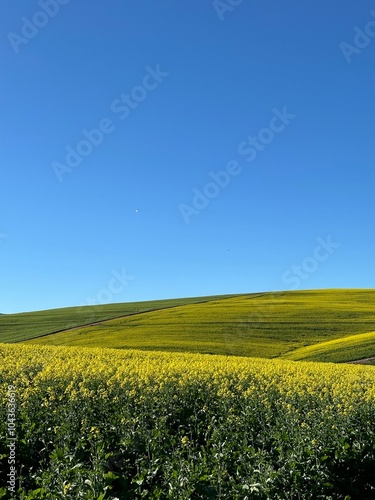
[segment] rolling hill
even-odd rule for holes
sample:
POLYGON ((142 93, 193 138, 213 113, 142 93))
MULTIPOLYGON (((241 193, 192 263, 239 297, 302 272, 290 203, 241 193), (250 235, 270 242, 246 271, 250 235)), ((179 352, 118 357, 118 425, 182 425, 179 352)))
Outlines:
POLYGON ((300 348, 284 356, 285 359, 295 360, 333 362, 342 362, 369 357, 369 354, 375 356, 375 332, 369 332, 367 333, 352 335, 337 339, 319 343, 305 347, 300 348))
MULTIPOLYGON (((329 290, 275 292, 244 295, 183 300, 168 307, 156 307, 144 302, 142 311, 128 310, 128 314, 116 319, 109 319, 90 326, 78 327, 78 318, 73 329, 45 335, 46 331, 40 331, 39 336, 35 328, 28 342, 47 345, 95 346, 122 349, 133 349, 209 353, 272 358, 279 357, 298 360, 345 362, 375 355, 374 333, 375 329, 375 290, 329 290)), ((102 306, 102 314, 105 319, 105 308, 110 306, 102 306)), ((18 334, 18 341, 27 339, 18 334)), ((119 315, 119 303, 115 312, 119 315)), ((8 341, 12 341, 12 335, 8 335, 8 341)))
MULTIPOLYGON (((105 321, 127 315, 139 314, 144 312, 177 306, 192 303, 203 302, 209 300, 215 300, 215 296, 207 297, 183 298, 161 300, 86 306, 81 306, 24 313, 3 315, 0 319, 0 342, 18 342, 40 336, 68 330, 79 326, 90 325, 101 321, 105 321)), ((225 298, 230 296, 219 296, 225 298)))

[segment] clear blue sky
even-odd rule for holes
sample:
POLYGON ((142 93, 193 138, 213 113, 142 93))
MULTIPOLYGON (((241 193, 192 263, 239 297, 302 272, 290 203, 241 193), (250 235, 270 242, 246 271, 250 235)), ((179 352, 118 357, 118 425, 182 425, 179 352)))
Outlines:
POLYGON ((124 302, 136 300, 277 290, 343 287, 375 287, 374 171, 375 61, 375 14, 373 1, 316 2, 247 0, 239 2, 184 1, 63 0, 22 1, 2 0, 0 22, 1 83, 0 312, 7 313, 101 302, 124 302))

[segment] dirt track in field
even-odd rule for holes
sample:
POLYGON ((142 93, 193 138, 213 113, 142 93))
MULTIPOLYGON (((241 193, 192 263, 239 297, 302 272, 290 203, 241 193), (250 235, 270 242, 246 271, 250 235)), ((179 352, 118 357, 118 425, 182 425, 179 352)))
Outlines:
POLYGON ((375 362, 375 357, 368 357, 370 358, 366 358, 358 360, 348 362, 348 363, 355 364, 365 364, 363 365, 369 364, 373 364, 371 363, 375 362))

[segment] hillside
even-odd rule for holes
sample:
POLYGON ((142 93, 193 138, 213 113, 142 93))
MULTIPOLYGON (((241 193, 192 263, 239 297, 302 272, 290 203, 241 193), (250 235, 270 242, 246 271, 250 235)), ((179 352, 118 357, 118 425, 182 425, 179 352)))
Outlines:
POLYGON ((375 355, 375 332, 369 332, 367 333, 352 335, 337 339, 319 343, 298 349, 289 354, 283 356, 285 359, 311 361, 340 362, 350 361, 369 357, 370 354, 375 355))
POLYGON ((366 337, 366 342, 356 335, 375 331, 375 290, 316 290, 251 294, 182 305, 172 308, 146 312, 108 321, 95 325, 76 329, 34 339, 29 342, 48 345, 62 345, 110 347, 120 349, 134 348, 148 350, 180 351, 262 357, 285 357, 291 359, 334 361, 347 361, 375 355, 373 336, 366 337), (307 346, 321 346, 316 350, 306 350, 307 346), (327 343, 341 339, 342 343, 332 345, 327 343))
MULTIPOLYGON (((201 302, 218 298, 214 296, 205 297, 183 298, 149 301, 110 304, 87 306, 82 306, 6 315, 0 316, 0 342, 18 342, 48 334, 52 334, 56 332, 63 331, 79 326, 91 324, 100 321, 105 321, 127 315, 140 314, 149 311, 178 306, 185 304, 201 302)), ((224 295, 223 298, 229 297, 224 295)))

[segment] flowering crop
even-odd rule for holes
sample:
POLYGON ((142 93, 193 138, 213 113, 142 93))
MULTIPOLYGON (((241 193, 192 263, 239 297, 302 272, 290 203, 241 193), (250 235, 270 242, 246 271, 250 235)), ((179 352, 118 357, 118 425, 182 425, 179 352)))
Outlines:
MULTIPOLYGON (((375 484, 373 473, 375 462, 375 372, 373 367, 341 365, 191 354, 27 345, 0 344, 0 479, 5 486, 8 469, 8 455, 6 428, 7 388, 14 385, 16 413, 16 449, 17 491, 13 498, 80 499, 134 498, 197 499, 265 499, 374 498, 375 484)), ((0 486, 0 499, 10 493, 0 486)))

